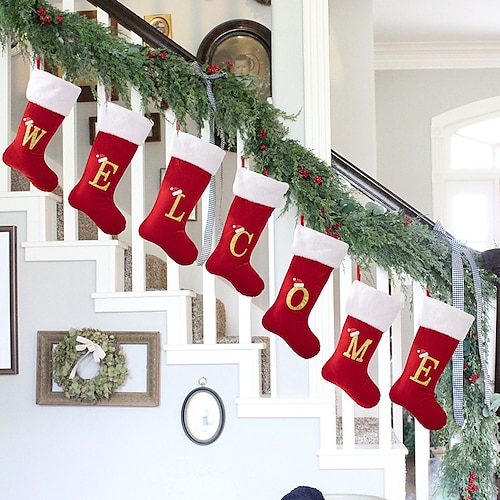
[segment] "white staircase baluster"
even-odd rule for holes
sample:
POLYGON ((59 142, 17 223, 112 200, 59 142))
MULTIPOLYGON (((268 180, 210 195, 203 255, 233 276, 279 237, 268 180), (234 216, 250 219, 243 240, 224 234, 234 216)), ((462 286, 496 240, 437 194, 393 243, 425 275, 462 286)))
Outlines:
MULTIPOLYGON (((400 312, 393 323, 391 331, 391 387, 397 379, 402 370, 402 315, 400 312)), ((394 433, 401 444, 403 441, 403 424, 402 407, 398 405, 392 405, 393 419, 392 425, 394 433)), ((400 300, 404 303, 404 294, 402 288, 404 285, 398 280, 394 279, 392 282, 392 295, 400 300)))
POLYGON ((73 209, 68 202, 68 196, 75 185, 77 181, 76 175, 78 163, 77 158, 77 126, 76 124, 78 112, 76 104, 70 113, 65 119, 62 124, 63 144, 62 156, 63 170, 62 180, 63 198, 63 206, 64 216, 63 220, 64 232, 64 240, 69 241, 74 241, 78 239, 78 211, 73 209))
POLYGON ((216 277, 208 272, 204 267, 202 272, 203 276, 203 340, 204 344, 216 344, 216 307, 215 284, 216 277))
POLYGON ((251 312, 252 302, 252 298, 248 297, 238 294, 238 306, 239 342, 243 344, 248 344, 252 342, 252 319, 251 312))
POLYGON ((63 213, 64 241, 74 241, 78 240, 78 211, 72 208, 68 202, 68 196, 75 185, 77 181, 77 168, 78 164, 77 159, 77 128, 76 123, 78 112, 76 105, 63 122, 62 126, 63 142, 63 149, 62 153, 63 169, 62 187, 63 191, 63 213))
MULTIPOLYGON (((63 228, 65 241, 74 241, 78 240, 78 211, 69 206, 68 199, 69 194, 76 184, 77 180, 78 165, 77 156, 77 129, 78 105, 76 102, 70 113, 64 120, 62 124, 62 136, 63 140, 62 153, 62 163, 63 173, 60 182, 63 192, 63 228)), ((75 0, 63 0, 62 6, 64 10, 71 11, 75 10, 75 0)))
MULTIPOLYGON (((354 401, 343 391, 341 391, 341 405, 342 427, 342 437, 343 449, 354 449, 355 441, 355 424, 354 401)), ((351 288, 352 280, 352 263, 350 258, 346 256, 341 267, 340 272, 339 300, 340 304, 340 313, 341 325, 344 324, 346 317, 346 303, 351 288)))
MULTIPOLYGON (((273 303, 277 293, 276 280, 275 251, 275 221, 278 216, 277 214, 273 213, 268 222, 268 267, 269 271, 268 280, 268 288, 269 306, 273 303)), ((270 352, 269 356, 270 370, 270 393, 271 397, 277 397, 277 359, 276 344, 277 340, 276 335, 270 335, 270 352)))
MULTIPOLYGON (((138 231, 140 225, 144 219, 145 213, 145 157, 144 146, 139 146, 131 162, 131 190, 130 194, 131 212, 131 227, 132 257, 132 291, 142 292, 146 290, 145 242, 140 236, 138 231)), ((142 98, 135 88, 131 88, 131 106, 133 111, 142 113, 142 98)), ((131 32, 131 43, 142 44, 142 38, 131 32)))
MULTIPOLYGON (((252 342, 252 298, 238 294, 238 322, 239 342, 243 344, 248 344, 252 342)), ((236 148, 237 152, 236 157, 236 168, 241 168, 241 159, 243 156, 243 149, 244 145, 239 132, 238 131, 237 136, 236 148)), ((248 163, 249 160, 245 160, 247 168, 251 166, 248 163)), ((272 235, 268 234, 268 239, 269 241, 272 235)), ((221 192, 218 196, 222 196, 221 192)))
MULTIPOLYGON (((176 133, 176 122, 175 117, 172 111, 169 108, 165 113, 165 118, 162 123, 163 123, 165 132, 165 155, 166 161, 165 168, 167 167, 170 159, 170 151, 173 138, 176 133)), ((169 257, 167 257, 167 290, 181 290, 180 277, 180 266, 173 260, 169 257)))
MULTIPOLYGON (((416 497, 419 500, 427 500, 429 497, 429 476, 428 472, 430 432, 425 428, 415 419, 414 421, 415 427, 415 481, 416 497)), ((414 312, 420 310, 420 306, 424 296, 425 292, 419 284, 414 283, 413 290, 413 302, 414 312)), ((416 315, 414 313, 414 319, 413 323, 414 329, 415 334, 418 328, 416 315)))
MULTIPOLYGON (((216 282, 216 277, 208 272, 204 266, 202 272, 203 280, 203 340, 204 344, 217 344, 217 339, 216 296, 215 292, 216 282)), ((203 241, 203 232, 205 229, 208 216, 210 189, 208 185, 201 198, 201 226, 202 236, 201 241, 203 241)), ((206 125, 202 131, 202 138, 208 142, 209 140, 209 127, 206 125)), ((212 240, 215 244, 215 233, 213 230, 212 235, 212 240)))
MULTIPOLYGON (((377 350, 378 370, 378 387, 380 391, 380 401, 378 405, 379 431, 379 446, 383 448, 391 448, 391 442, 392 427, 391 422, 391 403, 388 395, 391 386, 390 351, 390 329, 382 334, 377 350)), ((389 282, 387 273, 379 267, 376 267, 376 275, 377 289, 385 293, 389 294, 389 282)))
MULTIPOLYGON (((105 102, 109 97, 106 92, 102 84, 97 84, 97 98, 98 104, 105 102)), ((109 26, 109 16, 106 12, 99 8, 97 8, 96 21, 109 26)), ((111 240, 112 236, 105 233, 98 228, 98 240, 102 241, 111 240)), ((97 119, 97 123, 99 123, 99 108, 98 106, 97 119)))
POLYGON ((334 294, 333 277, 330 277, 311 312, 309 323, 311 329, 318 338, 321 345, 321 349, 319 353, 309 361, 309 390, 310 396, 314 398, 333 397, 334 387, 320 376, 322 368, 326 362, 334 352, 334 294))

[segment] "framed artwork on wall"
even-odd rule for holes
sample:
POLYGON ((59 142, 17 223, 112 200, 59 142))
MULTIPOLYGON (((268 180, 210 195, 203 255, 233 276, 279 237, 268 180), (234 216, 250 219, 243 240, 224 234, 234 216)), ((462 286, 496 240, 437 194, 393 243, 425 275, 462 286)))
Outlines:
POLYGON ((219 438, 223 430, 225 422, 225 410, 221 397, 212 389, 206 387, 207 380, 204 377, 200 379, 200 387, 194 389, 187 395, 182 405, 181 420, 184 431, 190 440, 199 445, 207 445, 212 443, 219 438))
POLYGON ((63 391, 54 381, 52 355, 55 348, 65 337, 69 333, 65 331, 39 331, 37 339, 37 366, 36 389, 36 404, 41 405, 112 406, 154 407, 159 405, 160 342, 160 332, 102 332, 108 334, 113 334, 114 338, 124 352, 128 374, 124 384, 117 389, 108 399, 102 399, 94 403, 73 399, 66 397, 63 391))
POLYGON ((146 21, 163 34, 171 39, 173 37, 172 24, 172 19, 171 14, 155 14, 153 15, 148 15, 144 16, 145 21, 146 21))
POLYGON ((0 374, 18 374, 18 323, 17 300, 17 228, 14 226, 0 226, 0 374))
POLYGON ((252 20, 238 19, 224 22, 210 31, 201 42, 197 54, 198 59, 207 64, 225 67, 228 60, 232 63, 232 72, 241 75, 248 75, 255 78, 255 83, 260 97, 266 99, 272 95, 271 54, 271 31, 265 26, 252 20))

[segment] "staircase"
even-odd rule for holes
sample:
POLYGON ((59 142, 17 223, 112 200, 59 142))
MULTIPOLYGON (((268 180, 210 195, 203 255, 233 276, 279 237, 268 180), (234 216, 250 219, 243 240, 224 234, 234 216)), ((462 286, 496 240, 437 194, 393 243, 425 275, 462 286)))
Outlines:
MULTIPOLYGON (((115 239, 103 234, 86 218, 71 208, 64 196, 79 179, 76 167, 77 146, 88 132, 77 127, 89 113, 95 113, 94 104, 79 105, 63 124, 60 172, 61 189, 53 193, 43 193, 29 186, 23 177, 6 168, 0 169, 0 213, 26 213, 27 228, 26 239, 22 244, 26 262, 93 262, 95 266, 95 290, 90 291, 94 312, 111 314, 165 312, 165 366, 194 365, 237 365, 239 375, 239 396, 236 401, 238 419, 315 419, 320 428, 320 443, 317 453, 319 470, 380 470, 383 475, 383 495, 389 500, 402 500, 405 496, 405 458, 407 451, 403 441, 402 409, 392 405, 388 397, 389 389, 402 367, 406 347, 403 330, 415 321, 408 307, 402 312, 378 347, 372 375, 381 391, 382 399, 375 409, 369 411, 358 408, 350 398, 320 377, 321 368, 339 340, 331 335, 332 325, 337 336, 345 316, 345 304, 352 281, 356 278, 357 265, 348 259, 332 276, 312 314, 311 327, 318 334, 323 348, 321 354, 309 361, 307 391, 302 397, 289 396, 282 390, 287 374, 280 362, 283 358, 282 344, 262 328, 259 321, 276 294, 275 221, 271 220, 256 255, 262 269, 264 281, 269 284, 267 295, 253 300, 239 295, 201 267, 185 270, 153 248, 138 236, 137 228, 145 216, 146 197, 142 186, 152 186, 147 146, 139 149, 132 162, 127 186, 130 191, 130 205, 126 232, 115 239)), ((372 286, 398 297, 411 297, 415 304, 423 297, 424 291, 414 283, 391 282, 384 270, 374 267, 372 274, 363 278, 372 286)), ((428 487, 427 469, 429 433, 417 424, 415 433, 417 493, 419 500, 426 498, 428 487)), ((12 75, 21 71, 9 53, 3 53, 0 60, 0 75, 9 100, 15 83, 12 75)), ((193 238, 200 243, 207 218, 209 200, 206 192, 199 205, 199 219, 192 224, 193 238)), ((13 138, 11 115, 9 111, 0 123, 0 149, 4 150, 13 138)), ((174 118, 162 120, 162 153, 167 159, 171 137, 175 133, 174 118)), ((121 7, 109 14, 130 29, 135 18, 121 7)), ((152 44, 173 44, 148 28, 149 24, 142 33, 146 42, 152 44)), ((225 175, 230 175, 239 166, 236 155, 229 155, 225 175)), ((140 110, 140 98, 132 92, 132 109, 140 110)), ((100 10, 99 19, 106 15, 100 10)))

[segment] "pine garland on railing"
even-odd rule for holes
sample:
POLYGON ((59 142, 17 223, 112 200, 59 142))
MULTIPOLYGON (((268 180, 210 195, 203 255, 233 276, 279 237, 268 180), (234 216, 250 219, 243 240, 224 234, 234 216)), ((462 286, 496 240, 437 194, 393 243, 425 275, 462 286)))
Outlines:
MULTIPOLYGON (((3 0, 0 6, 0 40, 4 48, 14 45, 31 59, 38 54, 50 67, 60 68, 65 79, 74 82, 80 79, 102 83, 108 91, 115 88, 127 105, 130 85, 135 87, 142 97, 145 109, 153 107, 162 110, 169 105, 181 126, 185 128, 188 116, 201 128, 204 122, 213 117, 218 131, 230 139, 240 130, 245 144, 244 154, 254 160, 254 170, 290 184, 287 203, 295 205, 309 227, 341 239, 348 243, 351 256, 365 268, 372 261, 387 270, 391 276, 410 277, 426 287, 432 297, 448 302, 451 298, 451 250, 449 244, 426 225, 415 219, 410 220, 403 212, 387 211, 372 203, 363 206, 357 199, 353 189, 347 186, 331 167, 295 141, 288 138, 284 121, 292 118, 257 96, 249 81, 226 71, 226 78, 218 78, 213 83, 213 92, 218 106, 215 113, 208 102, 204 75, 191 64, 175 54, 130 43, 107 27, 74 13, 59 11, 43 0, 3 0)), ((439 434, 447 444, 451 436, 458 436, 459 443, 446 454, 442 469, 442 481, 454 495, 464 499, 490 499, 496 489, 493 479, 498 463, 497 420, 484 409, 484 389, 476 378, 464 382, 464 411, 467 423, 460 429, 450 417, 447 425, 439 434)), ((478 345, 473 328, 467 339, 466 363, 475 374, 481 374, 478 345)), ((475 314, 475 297, 471 274, 466 268, 465 279, 465 311, 475 314)), ((440 400, 450 416, 451 383, 449 376, 442 376, 438 387, 440 400)), ((481 271, 484 301, 492 300, 494 275, 481 271)), ((204 69, 207 73, 227 70, 212 66, 204 69)))

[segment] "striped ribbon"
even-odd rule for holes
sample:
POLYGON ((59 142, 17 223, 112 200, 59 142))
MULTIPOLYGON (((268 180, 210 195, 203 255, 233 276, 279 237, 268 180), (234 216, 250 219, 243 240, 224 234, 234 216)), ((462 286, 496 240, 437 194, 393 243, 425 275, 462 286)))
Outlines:
MULTIPOLYGON (((480 277, 476 262, 470 250, 464 244, 447 233, 439 221, 437 221, 434 227, 434 231, 447 239, 451 247, 452 253, 452 294, 453 306, 464 311, 464 274, 462 254, 465 256, 470 266, 473 280, 476 302, 476 324, 479 353, 482 370, 484 375, 485 395, 485 403, 491 415, 490 401, 491 397, 490 379, 486 363, 482 330, 482 290, 480 277)), ((463 405, 463 382, 464 360, 463 342, 460 341, 452 357, 453 408, 455 421, 460 426, 464 426, 463 405)))
MULTIPOLYGON (((213 175, 210 180, 209 189, 209 197, 207 217, 206 223, 204 231, 202 249, 197 260, 197 265, 201 266, 205 263, 209 256, 212 248, 212 239, 214 228, 216 209, 217 192, 216 179, 213 175)), ((219 71, 212 74, 205 73, 197 62, 193 62, 191 66, 204 77, 205 81, 208 99, 215 114, 217 108, 217 104, 213 92, 212 85, 213 81, 219 78, 227 78, 227 74, 219 71)), ((209 142, 215 145, 215 125, 214 114, 212 114, 209 120, 209 142)), ((217 241, 219 240, 222 230, 222 220, 218 219, 217 241)), ((221 148, 224 149, 225 145, 224 133, 221 131, 221 148)), ((221 165, 220 185, 222 193, 222 167, 221 165)))

